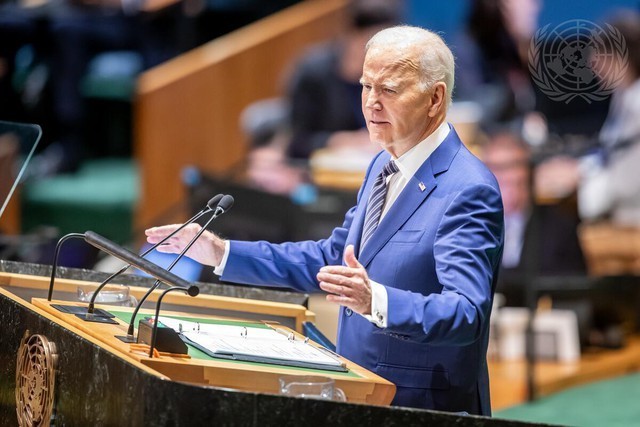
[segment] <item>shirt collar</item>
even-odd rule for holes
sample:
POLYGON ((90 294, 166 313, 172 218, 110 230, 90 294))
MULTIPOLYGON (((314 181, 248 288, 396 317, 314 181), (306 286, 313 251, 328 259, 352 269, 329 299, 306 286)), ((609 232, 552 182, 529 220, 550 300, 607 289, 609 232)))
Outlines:
POLYGON ((397 159, 394 160, 400 172, 405 179, 411 178, 420 167, 447 137, 451 129, 447 122, 443 122, 433 133, 419 143, 397 159))

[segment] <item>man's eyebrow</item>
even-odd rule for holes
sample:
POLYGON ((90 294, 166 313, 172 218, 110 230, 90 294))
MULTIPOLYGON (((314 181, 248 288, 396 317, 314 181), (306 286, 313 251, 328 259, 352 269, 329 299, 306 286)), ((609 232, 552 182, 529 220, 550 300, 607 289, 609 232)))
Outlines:
POLYGON ((376 81, 372 82, 368 80, 365 76, 362 76, 359 80, 360 85, 367 84, 372 84, 378 86, 384 87, 385 88, 394 89, 394 90, 399 88, 402 86, 402 82, 400 81, 383 79, 382 81, 376 81))

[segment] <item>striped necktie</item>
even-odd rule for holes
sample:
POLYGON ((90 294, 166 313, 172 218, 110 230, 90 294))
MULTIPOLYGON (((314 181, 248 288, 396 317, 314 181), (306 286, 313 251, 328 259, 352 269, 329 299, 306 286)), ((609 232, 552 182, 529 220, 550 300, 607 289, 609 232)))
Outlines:
POLYGON ((373 234, 377 227, 381 217, 382 211, 386 197, 387 189, 387 177, 399 171, 397 166, 393 160, 390 160, 385 166, 381 173, 377 177, 375 181, 368 201, 360 249, 364 248, 366 244, 373 234))

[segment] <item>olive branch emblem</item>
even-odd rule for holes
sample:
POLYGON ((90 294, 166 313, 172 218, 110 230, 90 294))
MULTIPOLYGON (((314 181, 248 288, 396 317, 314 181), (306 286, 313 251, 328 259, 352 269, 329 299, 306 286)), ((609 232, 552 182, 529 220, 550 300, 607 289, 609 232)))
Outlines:
POLYGON ((584 99, 587 103, 604 100, 612 93, 622 80, 628 66, 628 49, 624 38, 618 29, 606 23, 606 31, 592 22, 583 20, 575 20, 574 29, 580 29, 580 23, 588 23, 593 30, 589 35, 582 34, 583 37, 587 36, 590 42, 604 52, 608 52, 617 59, 611 62, 611 66, 606 70, 600 70, 602 79, 598 80, 596 84, 581 88, 574 84, 568 84, 562 81, 562 76, 550 69, 543 61, 544 57, 541 53, 548 47, 549 34, 554 33, 560 35, 559 28, 572 22, 567 21, 557 26, 551 32, 549 23, 537 31, 530 43, 528 51, 528 67, 533 81, 546 96, 553 100, 567 104, 577 98, 584 99))

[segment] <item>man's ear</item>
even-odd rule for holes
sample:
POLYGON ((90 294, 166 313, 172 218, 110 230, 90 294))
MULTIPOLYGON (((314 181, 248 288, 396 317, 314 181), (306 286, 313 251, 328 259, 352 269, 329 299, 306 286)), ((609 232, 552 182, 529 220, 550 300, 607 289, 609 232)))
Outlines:
POLYGON ((428 114, 429 117, 435 117, 439 115, 442 110, 443 112, 446 102, 447 90, 445 82, 437 82, 432 86, 431 101, 431 106, 429 107, 428 114))

